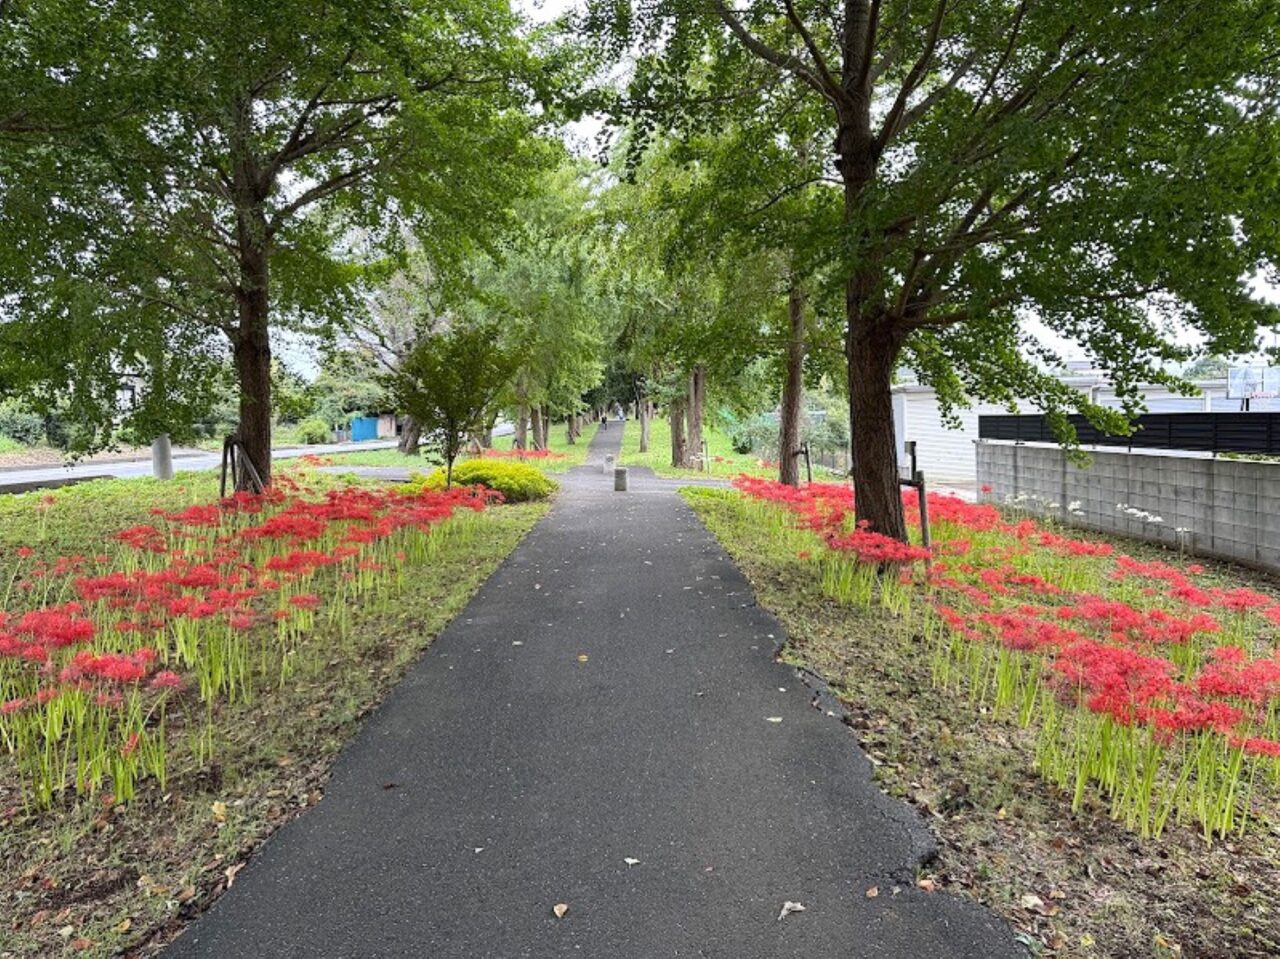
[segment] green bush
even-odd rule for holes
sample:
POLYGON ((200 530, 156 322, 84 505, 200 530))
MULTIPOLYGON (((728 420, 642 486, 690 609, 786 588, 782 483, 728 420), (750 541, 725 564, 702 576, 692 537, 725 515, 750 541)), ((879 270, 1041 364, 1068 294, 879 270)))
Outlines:
MULTIPOLYGON (((455 464, 452 481, 457 485, 483 485, 487 488, 501 492, 507 502, 520 502, 545 499, 558 489, 558 484, 535 467, 525 463, 503 460, 476 458, 455 464)), ((427 476, 411 481, 411 486, 438 490, 445 488, 446 476, 444 468, 439 468, 427 476)))
POLYGON ((317 417, 313 417, 302 421, 296 428, 296 434, 299 442, 308 445, 328 443, 332 437, 332 432, 327 422, 317 417))
POLYGON ((5 436, 25 446, 34 446, 45 438, 45 425, 44 418, 36 413, 30 412, 11 402, 0 403, 0 435, 5 436))

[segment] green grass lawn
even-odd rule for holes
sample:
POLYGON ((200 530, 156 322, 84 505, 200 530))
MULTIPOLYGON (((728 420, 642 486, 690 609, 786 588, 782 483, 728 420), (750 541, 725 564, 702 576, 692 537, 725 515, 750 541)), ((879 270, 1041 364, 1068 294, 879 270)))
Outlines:
MULTIPOLYGON (((406 456, 393 448, 389 449, 357 450, 326 455, 336 465, 367 466, 389 466, 413 469, 429 473, 438 466, 440 461, 430 455, 406 456)), ((549 434, 548 448, 554 452, 564 454, 564 459, 539 460, 534 463, 546 473, 559 473, 580 465, 585 462, 588 447, 598 428, 598 423, 589 423, 584 427, 582 435, 573 444, 569 444, 564 423, 554 424, 549 434)), ((495 442, 495 449, 506 450, 512 448, 513 438, 509 436, 498 438, 495 442)))
MULTIPOLYGON (((412 572, 396 601, 350 608, 351 628, 341 643, 330 620, 320 618, 299 649, 298 664, 288 683, 257 689, 251 702, 217 702, 210 707, 216 747, 212 761, 197 762, 184 733, 183 709, 171 710, 168 738, 172 760, 165 790, 148 779, 128 803, 69 798, 44 811, 23 804, 15 762, 0 739, 0 953, 16 956, 85 956, 138 955, 171 938, 220 894, 245 858, 277 827, 320 800, 330 763, 361 721, 548 508, 545 502, 500 506, 446 522, 436 555, 412 572), (467 533, 449 534, 449 524, 462 522, 467 533)), ((126 526, 154 521, 151 509, 173 510, 217 499, 217 477, 210 471, 167 482, 147 479, 93 481, 56 490, 0 497, 0 584, 14 582, 10 611, 40 603, 34 591, 22 591, 34 563, 74 555, 115 557, 123 548, 113 535, 126 526)), ((73 596, 67 576, 49 576, 48 601, 65 601, 73 596)), ((341 480, 312 474, 311 482, 340 484, 341 480)), ((206 708, 192 697, 190 709, 206 708)))
POLYGON ((655 417, 651 423, 649 451, 639 453, 640 423, 635 419, 628 419, 625 425, 620 462, 625 465, 650 467, 658 476, 673 478, 710 476, 728 478, 744 473, 761 476, 777 478, 776 464, 766 464, 756 453, 741 454, 734 451, 730 436, 716 429, 704 424, 704 436, 707 446, 709 460, 706 471, 672 468, 671 463, 671 436, 669 419, 655 417))

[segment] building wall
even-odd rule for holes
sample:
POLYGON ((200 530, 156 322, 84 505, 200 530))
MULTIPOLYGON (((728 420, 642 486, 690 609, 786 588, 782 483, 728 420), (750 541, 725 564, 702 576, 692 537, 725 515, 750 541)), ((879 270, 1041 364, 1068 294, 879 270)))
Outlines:
POLYGON ((1280 464, 1160 453, 1093 450, 1089 467, 1077 468, 1057 446, 982 441, 976 444, 977 476, 983 501, 1014 505, 1038 515, 1047 515, 1067 524, 1159 542, 1202 555, 1232 560, 1280 573, 1280 464), (1117 508, 1122 505, 1160 519, 1157 523, 1117 508))
MULTIPOLYGON (((978 419, 979 415, 1009 413, 1008 409, 992 404, 976 404, 973 408, 956 410, 961 425, 958 429, 943 424, 934 389, 917 385, 905 385, 894 388, 895 427, 900 463, 905 466, 907 461, 903 448, 905 441, 916 440, 918 465, 931 480, 952 483, 974 482, 976 473, 974 445, 978 438, 978 419)), ((1240 400, 1227 400, 1225 381, 1206 381, 1198 384, 1204 395, 1192 397, 1180 396, 1159 385, 1150 385, 1144 388, 1144 400, 1148 411, 1154 413, 1220 411, 1240 409, 1240 400)), ((1100 384, 1095 376, 1065 378, 1064 382, 1093 396, 1094 401, 1103 406, 1117 408, 1122 405, 1114 390, 1105 384, 1100 384)), ((1266 409, 1271 401, 1253 401, 1254 410, 1266 409)), ((1021 412, 1039 412, 1025 403, 1020 405, 1021 412)))

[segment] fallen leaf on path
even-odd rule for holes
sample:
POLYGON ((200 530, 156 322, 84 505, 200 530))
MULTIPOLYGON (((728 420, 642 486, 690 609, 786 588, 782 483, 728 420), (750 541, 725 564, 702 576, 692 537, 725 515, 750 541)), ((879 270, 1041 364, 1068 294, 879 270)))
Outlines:
POLYGON ((805 907, 800 902, 785 901, 779 914, 778 919, 780 921, 792 913, 805 911, 805 907))
POLYGON ((587 662, 589 658, 587 654, 580 654, 577 658, 579 662, 587 662))
POLYGON ((879 895, 879 891, 878 886, 872 886, 867 889, 865 894, 866 898, 875 898, 879 895))
POLYGON ((630 857, 624 857, 623 862, 630 867, 639 864, 640 860, 630 857))
POLYGON ((569 908, 567 904, 563 903, 558 903, 553 906, 553 913, 558 918, 563 918, 569 908))
POLYGON ((928 878, 923 878, 917 881, 917 886, 921 889, 927 892, 935 892, 937 885, 934 879, 928 878))
POLYGON ((772 723, 780 723, 783 721, 783 717, 777 716, 779 717, 766 717, 766 721, 772 723))
POLYGON ((235 879, 238 874, 244 867, 244 863, 238 863, 227 868, 224 873, 227 881, 227 888, 230 889, 233 884, 235 879))

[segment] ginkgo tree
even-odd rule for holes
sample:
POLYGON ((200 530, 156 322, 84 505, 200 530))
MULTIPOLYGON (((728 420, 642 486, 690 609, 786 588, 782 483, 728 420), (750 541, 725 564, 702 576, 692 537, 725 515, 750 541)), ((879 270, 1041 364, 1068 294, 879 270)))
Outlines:
POLYGON ((1066 410, 1079 409, 1113 429, 1125 427, 1047 372, 1056 355, 1028 320, 1086 348, 1136 411, 1141 382, 1172 380, 1162 364, 1186 355, 1185 341, 1197 336, 1213 352, 1249 351, 1259 326, 1276 318, 1252 293, 1251 280, 1280 261, 1279 197, 1280 9, 1270 0, 1185 1, 1121 5, 1098 0, 1056 5, 1035 0, 740 0, 657 0, 641 3, 594 0, 582 22, 606 54, 635 65, 617 114, 640 133, 689 138, 731 122, 756 140, 794 147, 787 166, 777 151, 739 152, 738 175, 725 190, 771 190, 763 204, 818 184, 826 198, 806 216, 804 245, 839 278, 858 514, 883 534, 905 538, 889 387, 898 364, 909 363, 951 403, 970 396, 999 401, 1030 398, 1064 426, 1066 410), (802 148, 817 141, 818 157, 802 148))
POLYGON ((547 150, 531 135, 563 77, 561 58, 540 54, 505 0, 417 0, 259 3, 248 0, 110 0, 88 5, 54 0, 10 0, 4 8, 0 101, 0 321, 4 352, 0 375, 10 388, 39 396, 83 392, 82 373, 95 368, 102 425, 115 421, 113 380, 133 372, 145 392, 164 357, 192 357, 187 340, 230 350, 241 388, 239 437, 261 477, 270 475, 272 335, 273 329, 330 330, 361 307, 360 284, 367 269, 401 253, 408 237, 438 265, 471 255, 508 224, 512 203, 546 164, 547 150))

